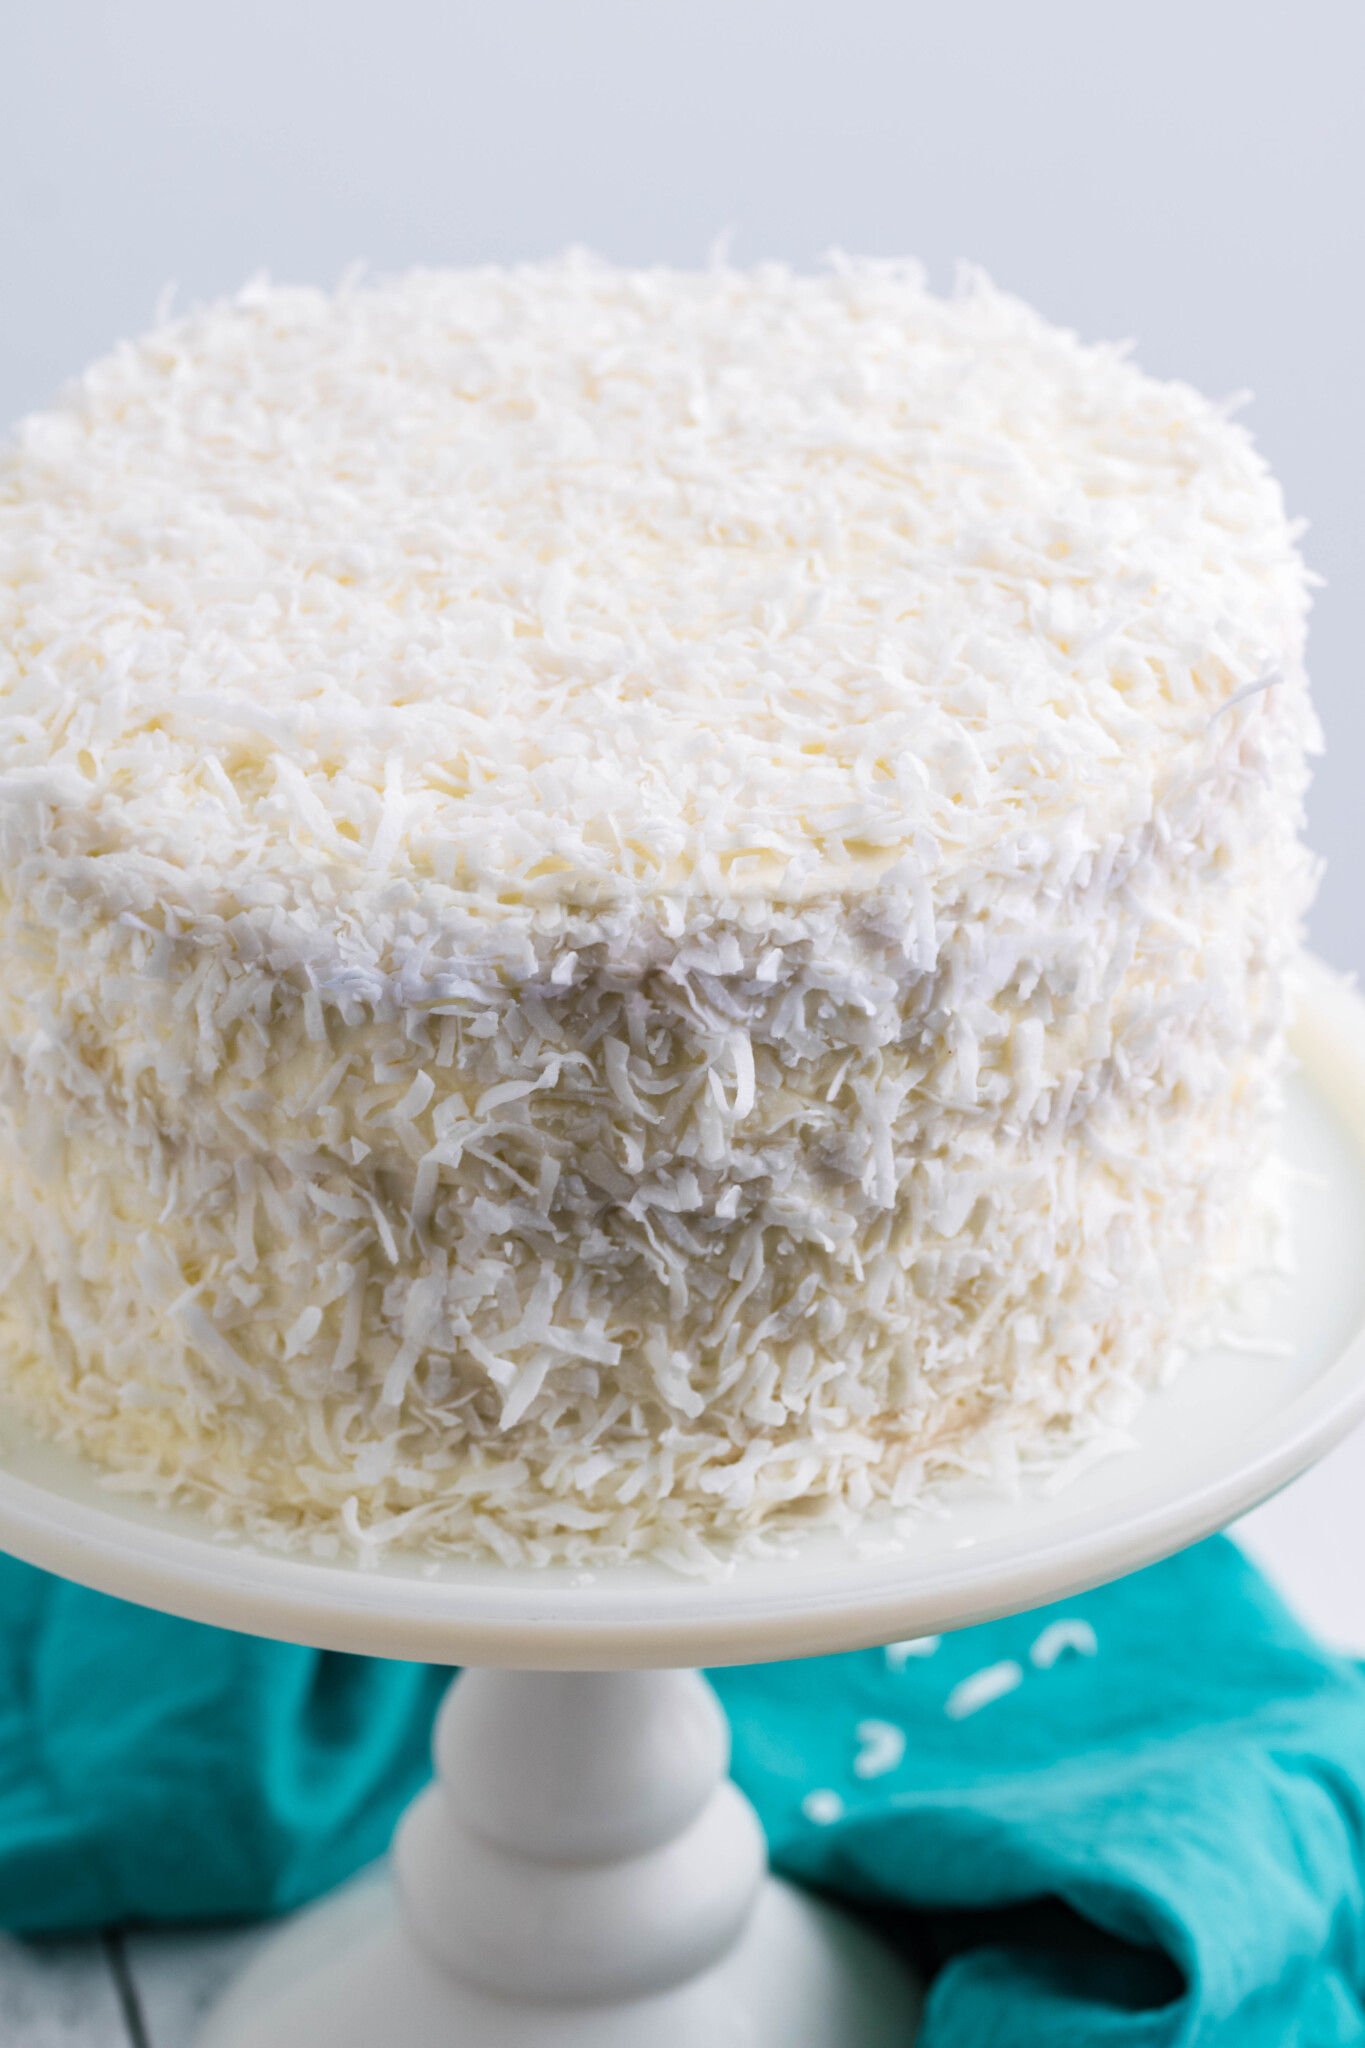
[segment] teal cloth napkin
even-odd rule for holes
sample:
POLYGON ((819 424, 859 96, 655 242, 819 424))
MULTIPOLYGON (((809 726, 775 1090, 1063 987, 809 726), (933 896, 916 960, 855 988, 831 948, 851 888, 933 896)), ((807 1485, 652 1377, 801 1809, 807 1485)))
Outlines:
MULTIPOLYGON (((1365 2041, 1365 1674, 1308 1639, 1236 1547, 1218 1538, 1126 1580, 1053 1607, 929 1643, 711 1674, 733 1722, 736 1776, 762 1813, 778 1869, 860 1906, 934 1974, 920 2048, 1321 2048, 1365 2041)), ((426 1776, 429 1724, 449 1673, 264 1643, 129 1607, 0 1558, 0 1924, 22 1932, 135 1920, 192 1920, 275 1912, 323 1891, 384 1849, 395 1816, 426 1776)))

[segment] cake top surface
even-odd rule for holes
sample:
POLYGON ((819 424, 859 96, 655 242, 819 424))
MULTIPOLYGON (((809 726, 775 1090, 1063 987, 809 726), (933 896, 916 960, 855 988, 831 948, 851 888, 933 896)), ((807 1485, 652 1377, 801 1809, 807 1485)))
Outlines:
POLYGON ((1304 581, 1277 487, 1242 428, 1186 386, 1149 380, 1114 346, 1086 347, 976 277, 942 300, 906 264, 844 263, 826 273, 625 271, 574 255, 524 269, 423 272, 334 294, 260 284, 123 345, 19 431, 0 462, 0 791, 7 811, 41 809, 40 843, 120 903, 174 902, 183 918, 272 904, 297 915, 369 926, 403 903, 489 925, 689 901, 796 904, 899 873, 937 874, 1080 817, 1091 835, 1147 816, 1161 779, 1230 697, 1297 667, 1304 581))

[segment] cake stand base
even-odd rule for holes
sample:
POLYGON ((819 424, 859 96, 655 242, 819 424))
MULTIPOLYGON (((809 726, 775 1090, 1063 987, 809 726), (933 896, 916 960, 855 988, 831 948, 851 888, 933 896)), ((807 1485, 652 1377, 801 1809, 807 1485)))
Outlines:
POLYGON ((909 2048, 916 2031, 920 1998, 914 1984, 886 1950, 852 1921, 771 1878, 764 1884, 745 1932, 733 1952, 699 1978, 671 1991, 608 2005, 550 2008, 504 2000, 455 1981, 430 1961, 403 1926, 393 1885, 385 1876, 366 1876, 296 1917, 254 1960, 212 2014, 195 2048, 472 2048, 909 2048))
POLYGON ((918 2026, 919 1990, 885 1948, 847 1919, 766 1875, 766 1845, 755 1811, 728 1777, 729 1729, 714 1693, 696 1672, 507 1672, 473 1669, 455 1680, 437 1720, 434 1782, 404 1815, 395 1840, 391 1874, 368 1875, 295 1919, 261 1953, 211 2016, 197 2048, 595 2048, 908 2048, 918 2026))

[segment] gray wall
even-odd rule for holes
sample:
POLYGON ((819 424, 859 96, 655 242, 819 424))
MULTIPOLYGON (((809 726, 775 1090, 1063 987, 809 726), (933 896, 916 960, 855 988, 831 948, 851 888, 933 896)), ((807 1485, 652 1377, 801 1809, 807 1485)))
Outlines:
POLYGON ((38 404, 87 358, 147 323, 161 286, 174 280, 183 300, 227 291, 253 271, 330 283, 356 257, 382 268, 550 253, 576 239, 621 260, 699 263, 719 230, 732 228, 736 261, 775 255, 806 264, 833 243, 859 253, 918 253, 941 285, 964 255, 1087 337, 1136 336, 1144 365, 1221 395, 1252 388, 1251 422, 1309 528, 1307 552, 1328 585, 1319 597, 1311 649, 1328 744, 1313 799, 1312 834, 1329 865, 1315 920, 1315 943, 1340 966, 1365 968, 1365 915, 1356 908, 1365 811, 1355 767, 1365 735, 1358 650, 1365 639, 1365 291, 1359 218, 1365 191, 1365 8, 1356 0, 1083 0, 477 0, 6 0, 0 18, 0 419, 38 404))

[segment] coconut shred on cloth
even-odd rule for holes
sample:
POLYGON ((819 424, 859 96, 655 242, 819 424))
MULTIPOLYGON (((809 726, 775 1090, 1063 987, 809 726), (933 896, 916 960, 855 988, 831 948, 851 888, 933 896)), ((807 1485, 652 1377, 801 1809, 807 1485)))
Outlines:
POLYGON ((1117 1430, 1266 1248, 1291 964, 1312 872, 1298 839, 1312 722, 1302 665, 1307 583, 1274 479, 1227 411, 1062 332, 978 279, 943 301, 905 264, 631 273, 576 256, 538 267, 415 275, 334 294, 259 286, 124 345, 19 431, 0 463, 0 983, 6 1049, 0 1117, 0 1373, 7 1396, 126 1485, 194 1500, 228 1523, 329 1554, 393 1540, 520 1563, 656 1556, 701 1569, 725 1546, 917 1502, 941 1479, 1056 1464, 1117 1430))

